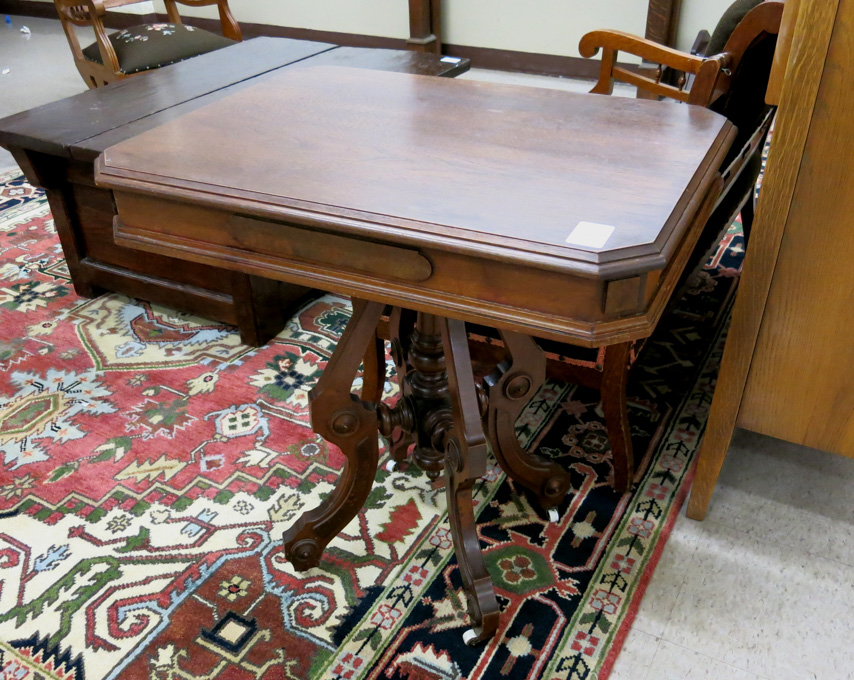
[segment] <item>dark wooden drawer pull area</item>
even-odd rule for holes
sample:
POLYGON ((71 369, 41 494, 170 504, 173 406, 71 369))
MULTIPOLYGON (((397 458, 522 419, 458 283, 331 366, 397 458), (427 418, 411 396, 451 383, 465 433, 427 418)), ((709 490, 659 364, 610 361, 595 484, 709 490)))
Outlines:
POLYGON ((314 262, 321 265, 336 267, 377 275, 418 282, 427 280, 432 274, 432 264, 424 255, 413 249, 377 243, 240 215, 232 215, 229 220, 229 228, 234 241, 255 251, 266 252, 283 258, 314 262))

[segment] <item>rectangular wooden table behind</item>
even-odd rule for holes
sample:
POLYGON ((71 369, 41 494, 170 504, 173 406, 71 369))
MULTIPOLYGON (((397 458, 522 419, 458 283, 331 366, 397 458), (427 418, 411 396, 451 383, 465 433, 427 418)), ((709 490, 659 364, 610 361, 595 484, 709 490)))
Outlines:
POLYGON ((343 451, 348 460, 334 493, 285 532, 286 554, 299 570, 318 564, 324 546, 356 515, 369 493, 377 463, 377 433, 412 442, 416 461, 444 460, 451 526, 474 629, 465 635, 467 642, 485 639, 495 632, 499 609, 478 544, 470 488, 486 470, 486 436, 502 468, 546 507, 557 507, 570 488, 566 470, 520 449, 513 426, 521 410, 545 379, 545 359, 531 335, 595 347, 650 335, 722 187, 718 168, 734 137, 734 126, 717 114, 696 107, 510 86, 327 67, 291 69, 104 151, 96 165, 97 182, 113 189, 117 205, 116 240, 122 245, 353 296, 354 315, 311 397, 312 427, 343 451), (497 327, 511 356, 477 389, 472 372, 464 321, 497 327), (392 344, 403 398, 393 407, 380 403, 385 356, 375 331, 386 306, 392 305, 392 344), (352 382, 364 357, 365 383, 360 397, 350 394, 352 382))
POLYGON ((281 330, 289 312, 311 290, 305 287, 177 260, 166 254, 153 256, 115 245, 112 236, 113 201, 110 191, 94 186, 93 161, 108 147, 225 96, 285 68, 299 68, 306 64, 343 64, 361 68, 398 71, 427 75, 451 77, 468 70, 468 60, 445 61, 433 55, 397 50, 339 47, 327 43, 275 38, 257 38, 14 115, 0 120, 0 144, 10 150, 31 184, 45 188, 76 293, 91 298, 105 291, 113 291, 163 304, 238 327, 244 344, 261 345, 281 330))

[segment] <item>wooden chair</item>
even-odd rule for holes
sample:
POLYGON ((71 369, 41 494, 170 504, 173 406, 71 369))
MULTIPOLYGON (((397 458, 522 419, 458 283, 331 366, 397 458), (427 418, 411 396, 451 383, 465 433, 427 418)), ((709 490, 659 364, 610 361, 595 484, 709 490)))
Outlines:
MULTIPOLYGON (((706 56, 689 54, 619 31, 599 30, 584 35, 579 48, 583 57, 592 57, 601 49, 603 53, 599 80, 590 92, 611 95, 614 81, 622 81, 654 94, 688 104, 710 108, 726 116, 738 127, 738 135, 721 169, 724 188, 712 215, 708 221, 671 299, 677 301, 690 275, 706 262, 709 254, 741 211, 746 239, 753 219, 754 188, 761 168, 761 154, 773 118, 773 108, 765 105, 764 100, 784 3, 774 0, 738 0, 724 13, 706 48, 706 56), (617 56, 622 50, 660 66, 651 78, 618 66, 617 56), (668 68, 678 72, 675 86, 662 81, 662 76, 668 68)), ((614 489, 628 491, 633 481, 634 463, 626 401, 626 387, 630 370, 643 346, 643 340, 590 349, 548 341, 537 340, 547 357, 547 376, 599 390, 614 464, 614 489)), ((472 354, 479 363, 494 365, 503 360, 503 345, 493 330, 477 327, 470 332, 472 354)))
POLYGON ((88 86, 94 88, 126 78, 132 75, 173 63, 231 45, 242 40, 240 29, 231 12, 226 0, 165 0, 169 23, 146 23, 126 28, 108 35, 103 21, 108 10, 136 3, 144 0, 53 0, 79 72, 88 86), (175 2, 194 7, 218 5, 222 36, 183 24, 175 2), (97 40, 86 48, 81 48, 74 26, 92 26, 97 40))

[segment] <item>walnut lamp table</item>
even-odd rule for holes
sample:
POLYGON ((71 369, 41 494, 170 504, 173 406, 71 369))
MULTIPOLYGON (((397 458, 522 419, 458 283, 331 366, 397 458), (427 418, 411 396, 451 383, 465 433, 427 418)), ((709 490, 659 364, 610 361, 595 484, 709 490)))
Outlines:
POLYGON ((284 535, 286 556, 299 571, 317 565, 328 542, 360 511, 370 491, 378 462, 378 433, 392 439, 392 457, 402 459, 413 442, 415 459, 434 474, 444 466, 451 529, 473 628, 463 636, 469 644, 489 638, 498 627, 499 607, 479 545, 471 494, 473 483, 486 472, 487 441, 503 469, 546 508, 557 508, 569 490, 569 474, 559 466, 521 449, 513 425, 525 404, 545 379, 545 358, 531 336, 597 347, 650 335, 722 186, 717 170, 733 138, 735 127, 715 113, 691 106, 333 67, 289 70, 107 149, 96 163, 96 182, 115 191, 115 239, 121 245, 352 296, 354 314, 311 397, 312 428, 341 449, 348 461, 334 490, 318 507, 306 512, 284 535), (498 328, 511 356, 476 387, 464 321, 498 328), (380 403, 384 373, 383 347, 376 330, 387 308, 402 397, 393 407, 380 403), (353 380, 363 360, 365 377, 360 396, 350 393, 353 380))

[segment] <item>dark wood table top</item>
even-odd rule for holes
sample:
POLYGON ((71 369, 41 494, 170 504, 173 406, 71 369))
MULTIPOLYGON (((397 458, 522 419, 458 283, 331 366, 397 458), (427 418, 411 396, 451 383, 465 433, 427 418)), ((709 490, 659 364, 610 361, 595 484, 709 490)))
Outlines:
POLYGON ((702 108, 469 81, 454 81, 336 68, 317 68, 276 74, 265 81, 107 150, 100 168, 102 176, 144 175, 150 191, 213 204, 224 197, 254 204, 259 214, 285 217, 289 208, 362 221, 364 237, 382 229, 385 239, 419 243, 444 238, 463 247, 512 249, 577 263, 580 270, 596 273, 591 264, 623 261, 628 273, 658 266, 658 259, 679 236, 675 229, 686 204, 708 176, 714 155, 730 130, 724 118, 702 108), (575 229, 580 222, 614 227, 588 227, 589 239, 575 229), (600 247, 595 240, 608 237, 600 247))
MULTIPOLYGON (((195 240, 184 251, 202 251, 205 239, 216 241, 247 255, 256 251, 273 255, 271 239, 284 239, 290 224, 393 247, 411 271, 389 277, 413 281, 433 280, 439 274, 438 255, 513 265, 594 280, 636 279, 642 307, 648 308, 652 297, 643 291, 656 283, 637 277, 644 272, 661 271, 681 245, 704 198, 712 191, 720 162, 735 131, 726 119, 703 108, 533 88, 328 67, 280 71, 254 85, 106 150, 96 166, 96 180, 117 190, 196 205, 274 221, 263 228, 254 222, 231 222, 218 237, 173 228, 170 234, 151 237, 176 246, 183 237, 195 240)), ((490 283, 497 297, 506 281, 485 282, 460 282, 465 295, 477 301, 490 283)), ((361 268, 381 279, 380 263, 372 262, 361 268)), ((541 326, 546 333, 550 323, 528 319, 525 328, 541 326)), ((337 289, 364 296, 366 287, 337 289)), ((529 298, 537 293, 534 279, 526 285, 529 298)), ((295 258, 317 259, 318 254, 290 253, 295 258)), ((596 321, 586 312, 575 316, 596 321)))
MULTIPOLYGON (((432 55, 398 50, 340 47, 332 44, 282 38, 259 37, 140 75, 0 119, 0 145, 25 149, 83 161, 92 161, 107 147, 216 99, 281 68, 305 63, 330 64, 344 63, 361 68, 393 69, 412 73, 436 75, 436 58, 432 55)), ((443 63, 441 75, 454 76, 469 69, 468 59, 443 63)))

